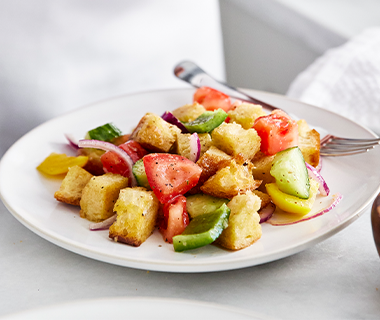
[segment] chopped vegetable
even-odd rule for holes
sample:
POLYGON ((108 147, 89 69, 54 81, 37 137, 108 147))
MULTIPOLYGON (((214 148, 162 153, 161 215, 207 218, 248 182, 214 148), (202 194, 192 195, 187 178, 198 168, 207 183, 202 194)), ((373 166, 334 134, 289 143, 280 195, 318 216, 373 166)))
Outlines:
POLYGON ((200 215, 194 218, 182 233, 183 234, 173 237, 173 245, 175 251, 180 252, 197 248, 204 246, 213 242, 219 237, 222 232, 228 225, 228 221, 231 209, 230 210, 225 203, 221 207, 212 213, 200 215))
POLYGON ((110 123, 108 123, 91 130, 87 132, 86 138, 96 140, 104 141, 109 142, 118 137, 122 135, 122 134, 121 130, 117 128, 114 124, 110 123))
POLYGON ((224 122, 227 117, 228 116, 226 112, 221 109, 218 109, 214 111, 207 111, 202 114, 197 118, 194 121, 183 123, 187 130, 192 133, 195 132, 199 133, 203 133, 210 132, 224 122))
POLYGON ((164 214, 164 219, 162 224, 160 228, 160 232, 161 232, 165 241, 171 243, 173 242, 173 237, 182 233, 185 229, 189 223, 189 217, 186 210, 186 199, 183 195, 179 195, 174 198, 168 203, 164 204, 163 210, 164 214))
POLYGON ((309 192, 310 188, 309 177, 305 162, 302 153, 298 147, 293 147, 277 153, 273 160, 270 174, 276 179, 276 183, 280 191, 304 199, 309 199, 309 192))
POLYGON ((203 105, 206 110, 211 110, 222 109, 227 112, 231 107, 231 102, 229 96, 219 91, 209 87, 202 87, 197 89, 195 93, 193 98, 194 102, 198 102, 199 104, 203 105))
POLYGON ((274 110, 271 114, 257 118, 254 123, 253 127, 257 132, 261 139, 261 144, 260 149, 264 154, 269 155, 273 155, 278 152, 294 146, 297 146, 298 142, 298 127, 297 122, 293 120, 284 112, 280 110, 274 110))
POLYGON ((143 159, 145 170, 149 184, 157 197, 161 203, 166 203, 179 194, 184 194, 196 185, 199 179, 202 170, 198 165, 186 158, 178 155, 153 153, 146 155, 143 159))
POLYGON ((67 173, 69 168, 75 165, 82 167, 84 167, 88 161, 88 157, 84 156, 79 156, 75 157, 71 156, 67 156, 66 154, 51 153, 37 168, 41 172, 50 175, 56 175, 63 174, 67 173))
POLYGON ((300 215, 304 215, 310 212, 315 200, 318 190, 319 184, 312 179, 310 182, 310 195, 308 199, 301 199, 297 197, 284 193, 280 191, 276 183, 272 183, 266 184, 266 188, 267 192, 271 197, 273 203, 279 208, 285 211, 300 215))

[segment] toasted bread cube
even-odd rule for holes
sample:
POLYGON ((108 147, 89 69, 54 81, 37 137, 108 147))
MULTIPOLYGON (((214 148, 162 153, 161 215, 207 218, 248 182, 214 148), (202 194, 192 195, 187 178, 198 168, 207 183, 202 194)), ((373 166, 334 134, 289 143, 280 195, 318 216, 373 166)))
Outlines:
POLYGON ((148 191, 144 188, 138 187, 126 188, 121 190, 119 197, 114 207, 114 210, 117 214, 117 220, 113 223, 109 229, 109 237, 118 242, 122 242, 136 247, 141 245, 153 232, 155 228, 159 207, 159 201, 152 191, 148 191))
POLYGON ((187 104, 172 111, 172 114, 178 119, 183 122, 189 122, 194 120, 197 118, 207 110, 200 104, 196 102, 192 103, 194 104, 187 104))
POLYGON ((214 146, 232 156, 234 156, 240 153, 247 159, 252 159, 256 153, 260 150, 260 144, 261 140, 256 131, 257 130, 252 129, 244 130, 240 124, 232 123, 223 123, 218 127, 213 130, 211 134, 214 146))
MULTIPOLYGON (((177 137, 177 145, 176 149, 178 154, 185 157, 189 159, 190 155, 190 138, 191 134, 184 134, 180 133, 177 137)), ((212 144, 211 135, 208 133, 200 133, 198 135, 200 142, 201 146, 201 150, 200 155, 201 156, 210 148, 212 144)))
POLYGON ((261 238, 262 232, 260 221, 260 217, 257 212, 260 208, 261 199, 250 191, 245 194, 237 195, 226 205, 231 209, 228 226, 222 233, 217 240, 216 243, 228 249, 235 250, 239 250, 247 247, 251 245, 256 241, 261 238))
POLYGON ((199 186, 204 184, 203 183, 207 180, 218 171, 220 165, 224 162, 229 162, 233 158, 224 152, 213 146, 211 146, 200 158, 196 163, 201 167, 202 171, 198 184, 199 186))
POLYGON ((261 209, 268 205, 271 201, 271 197, 266 193, 262 192, 258 190, 252 190, 252 193, 259 197, 261 201, 261 204, 260 209, 261 209))
POLYGON ((128 186, 128 178, 122 176, 118 174, 106 173, 105 175, 92 177, 83 190, 80 202, 80 216, 94 222, 102 221, 112 216, 115 203, 118 198, 120 190, 128 186))
POLYGON ((82 168, 78 166, 73 166, 68 169, 68 172, 63 180, 59 190, 55 192, 54 196, 58 201, 73 205, 79 206, 81 197, 82 196, 82 192, 85 186, 93 176, 93 175, 88 172, 82 168))
POLYGON ((181 131, 178 127, 171 124, 167 122, 157 115, 150 113, 146 113, 132 133, 130 139, 135 141, 139 143, 145 148, 151 151, 158 152, 169 152, 175 142, 176 142, 177 136, 181 131))
POLYGON ((230 123, 236 123, 241 125, 244 129, 248 129, 252 128, 255 121, 258 117, 265 116, 266 114, 263 109, 261 105, 257 105, 249 103, 241 103, 241 104, 233 106, 233 108, 228 111, 228 115, 230 119, 230 123))
POLYGON ((105 152, 105 151, 99 149, 89 148, 79 148, 77 152, 78 156, 83 155, 81 156, 86 156, 88 157, 88 161, 87 163, 83 168, 87 171, 93 175, 97 175, 96 176, 104 174, 103 165, 100 159, 101 157, 105 152))
POLYGON ((265 185, 265 184, 275 182, 275 178, 270 174, 270 172, 275 155, 268 156, 263 153, 260 150, 256 155, 251 161, 253 165, 252 172, 254 178, 263 181, 262 185, 257 189, 260 191, 266 192, 265 185))
POLYGON ((201 191, 212 196, 223 198, 231 199, 232 198, 240 193, 244 193, 249 190, 253 190, 258 188, 262 181, 254 180, 252 174, 248 168, 248 166, 237 164, 235 160, 233 159, 224 167, 220 169, 204 183, 201 187, 201 191))
POLYGON ((320 134, 314 129, 310 129, 310 128, 305 120, 297 121, 298 126, 299 138, 298 145, 301 151, 306 162, 315 167, 317 167, 319 163, 320 157, 320 134))

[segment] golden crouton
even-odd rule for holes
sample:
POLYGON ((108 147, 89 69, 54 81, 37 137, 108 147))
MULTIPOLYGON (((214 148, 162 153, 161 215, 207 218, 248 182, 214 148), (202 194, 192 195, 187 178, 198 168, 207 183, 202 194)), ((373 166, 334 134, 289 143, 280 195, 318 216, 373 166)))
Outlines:
POLYGON ((141 144, 145 148, 151 151, 158 152, 169 152, 175 142, 176 142, 177 136, 181 131, 178 127, 171 124, 167 122, 157 115, 150 113, 146 113, 132 133, 130 139, 135 141, 141 144))
POLYGON ((260 144, 261 140, 256 131, 257 130, 252 129, 244 130, 240 124, 232 123, 223 123, 218 127, 213 130, 211 134, 214 146, 232 156, 234 156, 240 153, 247 159, 252 159, 256 153, 260 150, 260 144))
POLYGON ((268 205, 271 201, 271 197, 266 193, 262 192, 258 190, 252 190, 252 193, 259 197, 261 201, 261 204, 260 209, 261 209, 268 205))
POLYGON ((253 190, 258 188, 262 181, 254 180, 252 174, 249 169, 247 165, 240 165, 233 159, 224 167, 220 169, 204 183, 201 187, 201 191, 205 193, 216 197, 223 198, 231 199, 232 198, 240 193, 244 193, 249 190, 253 190))
POLYGON ((241 125, 244 129, 248 129, 252 128, 254 123, 257 118, 261 116, 265 116, 266 114, 263 110, 261 105, 257 105, 249 103, 242 103, 239 105, 234 106, 228 111, 228 115, 230 119, 230 123, 236 123, 241 125))
POLYGON ((299 134, 299 138, 298 145, 301 151, 306 162, 315 167, 317 167, 319 163, 320 153, 320 134, 315 130, 310 128, 305 120, 297 120, 299 134))
MULTIPOLYGON (((219 166, 226 161, 228 162, 233 158, 224 152, 213 146, 211 146, 200 158, 197 162, 197 165, 201 167, 202 171, 198 183, 198 187, 199 187, 207 180, 219 170, 219 166)), ((198 189, 197 192, 199 192, 199 188, 198 189)))
MULTIPOLYGON (((190 139, 191 134, 184 134, 180 133, 177 137, 176 149, 178 154, 187 158, 191 157, 190 156, 190 142, 189 137, 190 139)), ((211 137, 209 133, 200 133, 198 135, 200 142, 201 146, 201 150, 200 155, 201 156, 211 147, 212 143, 211 137)))
POLYGON ((235 250, 239 250, 248 247, 256 241, 261 238, 262 232, 259 215, 257 212, 260 208, 261 199, 249 191, 245 194, 236 196, 226 205, 231 209, 228 226, 222 233, 217 240, 216 243, 228 249, 235 250))
POLYGON ((89 181, 93 175, 88 172, 82 168, 78 166, 73 166, 68 169, 68 172, 63 180, 59 190, 55 192, 54 197, 59 201, 73 205, 80 206, 80 201, 82 194, 83 189, 89 181))
POLYGON ((98 222, 106 219, 113 215, 113 208, 118 197, 121 189, 128 186, 128 180, 129 179, 117 174, 107 173, 101 176, 92 177, 83 190, 80 202, 80 216, 94 222, 98 222))
POLYGON ((194 104, 187 104, 172 111, 172 114, 178 119, 183 122, 189 122, 194 120, 197 118, 207 110, 200 104, 196 102, 192 103, 194 104))
POLYGON ((117 214, 117 220, 113 223, 109 229, 109 237, 118 242, 122 242, 136 247, 141 245, 153 232, 155 228, 159 207, 159 202, 153 192, 140 187, 136 187, 134 188, 126 188, 121 190, 119 197, 114 207, 114 210, 117 214))
POLYGON ((262 185, 257 189, 266 193, 265 184, 275 182, 275 177, 271 176, 270 172, 275 155, 268 156, 263 153, 260 150, 251 161, 253 165, 252 172, 254 178, 263 181, 262 185))

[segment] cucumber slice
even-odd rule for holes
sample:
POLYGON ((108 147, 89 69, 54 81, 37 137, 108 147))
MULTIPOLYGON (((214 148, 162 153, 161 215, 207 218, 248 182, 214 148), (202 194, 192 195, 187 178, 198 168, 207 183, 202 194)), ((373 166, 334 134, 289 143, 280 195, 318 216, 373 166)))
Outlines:
POLYGON ((99 140, 109 142, 113 139, 122 135, 122 134, 121 130, 111 123, 108 123, 93 129, 87 132, 86 137, 86 138, 95 140, 99 140))
POLYGON ((302 199, 308 199, 310 192, 310 184, 309 177, 305 162, 302 153, 298 147, 292 147, 277 153, 273 160, 270 173, 275 179, 279 190, 287 194, 295 196, 302 199))
POLYGON ((186 209, 191 218, 194 218, 202 214, 208 214, 213 212, 221 207, 224 203, 226 204, 230 201, 227 199, 214 197, 209 195, 203 194, 194 194, 186 198, 186 209))
POLYGON ((148 181, 144 166, 143 159, 140 159, 133 165, 132 170, 133 173, 139 186, 144 187, 149 190, 151 189, 148 181))
POLYGON ((224 122, 228 115, 225 111, 221 109, 218 109, 214 111, 206 111, 193 121, 189 122, 184 122, 183 124, 190 133, 195 133, 193 132, 201 133, 205 133, 210 132, 224 122))
POLYGON ((175 252, 180 252, 197 248, 204 246, 213 242, 219 237, 222 232, 228 225, 228 221, 230 213, 230 209, 224 203, 221 207, 212 213, 200 215, 194 218, 186 228, 181 235, 173 236, 173 244, 175 252))

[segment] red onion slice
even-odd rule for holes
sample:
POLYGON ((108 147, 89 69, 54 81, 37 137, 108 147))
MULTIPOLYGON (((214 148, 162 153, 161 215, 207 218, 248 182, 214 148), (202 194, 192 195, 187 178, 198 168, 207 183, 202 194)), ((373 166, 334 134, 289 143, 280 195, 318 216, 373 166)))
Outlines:
POLYGON ((174 125, 178 127, 181 131, 183 133, 189 133, 189 132, 186 128, 180 121, 179 119, 174 116, 171 112, 167 111, 161 116, 161 118, 169 123, 174 125))
POLYGON ((103 221, 96 223, 91 223, 89 226, 89 228, 91 231, 102 230, 108 229, 116 220, 117 219, 117 215, 116 213, 109 218, 103 221))
POLYGON ((192 162, 197 162, 200 156, 201 149, 201 145, 199 137, 197 133, 193 133, 190 137, 190 155, 189 160, 194 161, 192 162))
POLYGON ((65 136, 68 141, 70 145, 71 146, 75 149, 79 149, 78 144, 78 140, 74 138, 74 136, 70 134, 65 134, 65 136))
POLYGON ((316 168, 317 171, 320 172, 322 168, 322 157, 320 157, 319 160, 319 162, 316 168))
POLYGON ((273 214, 274 210, 275 212, 276 207, 271 201, 270 203, 258 211, 258 213, 260 217, 260 224, 265 222, 271 218, 273 214))
POLYGON ((274 213, 272 217, 267 222, 274 226, 280 226, 291 225, 310 220, 323 215, 324 214, 330 211, 335 207, 336 207, 343 197, 340 193, 338 193, 332 196, 332 203, 326 208, 310 216, 300 216, 284 212, 280 214, 276 213, 274 213))
POLYGON ((129 170, 129 174, 128 178, 131 183, 131 187, 137 186, 137 183, 135 178, 132 172, 132 168, 134 163, 130 156, 122 149, 118 147, 111 143, 103 141, 97 140, 80 140, 77 145, 81 148, 92 148, 115 152, 122 160, 124 160, 127 165, 129 170))
POLYGON ((330 191, 325 181, 316 168, 307 163, 306 162, 306 166, 309 174, 309 177, 314 179, 315 180, 319 183, 319 191, 322 196, 328 196, 330 191))

